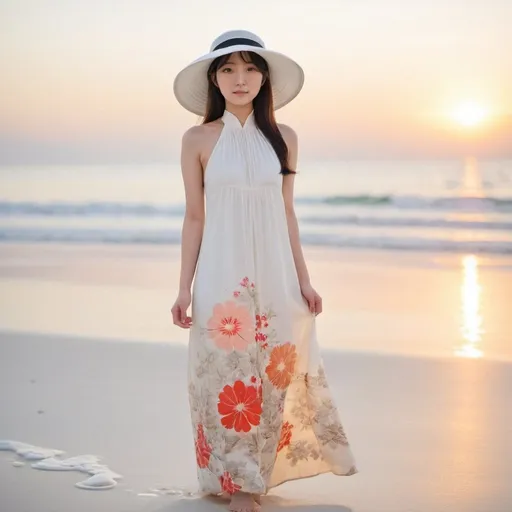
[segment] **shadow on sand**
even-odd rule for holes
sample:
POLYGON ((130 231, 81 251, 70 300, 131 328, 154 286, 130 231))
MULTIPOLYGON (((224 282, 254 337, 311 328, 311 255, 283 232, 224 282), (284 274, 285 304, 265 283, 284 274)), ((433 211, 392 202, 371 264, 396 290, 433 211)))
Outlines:
MULTIPOLYGON (((228 512, 228 500, 220 498, 210 497, 204 497, 202 498, 176 499, 166 499, 158 500, 158 503, 153 502, 151 507, 143 510, 146 512, 228 512)), ((271 495, 262 497, 262 512, 352 512, 351 508, 343 505, 325 504, 320 504, 312 502, 290 500, 271 495)))

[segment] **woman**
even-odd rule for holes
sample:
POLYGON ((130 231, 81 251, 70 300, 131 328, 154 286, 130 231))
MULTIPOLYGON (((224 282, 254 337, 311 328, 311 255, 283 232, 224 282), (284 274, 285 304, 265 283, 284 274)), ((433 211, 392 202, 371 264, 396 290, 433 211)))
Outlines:
POLYGON ((182 138, 182 170, 186 199, 186 211, 183 228, 180 291, 172 310, 173 323, 189 331, 189 394, 200 488, 205 494, 231 494, 230 511, 259 511, 259 496, 283 482, 329 472, 344 476, 357 473, 355 462, 327 384, 317 345, 315 318, 322 310, 322 300, 311 284, 301 248, 293 201, 293 186, 298 153, 297 136, 290 127, 275 122, 274 111, 290 102, 301 90, 304 80, 303 69, 290 58, 265 48, 263 41, 251 32, 237 30, 224 33, 213 42, 210 53, 197 59, 178 74, 173 87, 177 99, 184 108, 205 118, 202 124, 188 129, 182 138), (191 304, 191 318, 186 312, 191 304))

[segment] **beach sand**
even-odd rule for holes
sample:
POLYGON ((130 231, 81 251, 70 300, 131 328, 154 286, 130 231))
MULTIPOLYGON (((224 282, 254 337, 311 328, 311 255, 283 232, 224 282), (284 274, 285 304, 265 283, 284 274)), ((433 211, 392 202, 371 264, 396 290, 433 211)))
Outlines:
MULTIPOLYGON (((2 355, 0 366, 1 437, 65 451, 64 458, 88 454, 98 455, 110 469, 122 475, 114 489, 96 492, 79 489, 74 486, 88 476, 78 472, 53 472, 34 469, 28 464, 15 468, 12 461, 24 459, 11 452, 0 452, 1 510, 6 512, 115 511, 182 511, 223 510, 222 504, 168 494, 173 490, 195 491, 195 460, 186 393, 186 347, 163 343, 113 343, 108 341, 66 337, 2 333, 0 340, 2 355)), ((425 512, 450 510, 456 512, 510 512, 512 503, 512 461, 511 424, 512 368, 509 364, 476 360, 440 360, 325 351, 324 357, 330 384, 361 473, 348 478, 325 475, 281 485, 264 500, 270 510, 302 511, 425 512)))
MULTIPOLYGON (((172 325, 168 311, 174 300, 178 274, 176 247, 111 247, 5 244, 0 249, 0 441, 16 441, 64 451, 60 459, 94 454, 120 477, 110 490, 84 490, 75 486, 90 476, 76 471, 47 471, 31 468, 31 462, 11 451, 0 451, 0 512, 120 511, 199 512, 227 510, 222 503, 196 497, 195 457, 189 416, 186 375, 186 333, 172 325)), ((459 320, 464 274, 460 256, 421 258, 413 254, 306 251, 314 285, 321 291, 327 306, 318 320, 321 347, 329 382, 360 472, 350 477, 322 476, 282 484, 262 499, 266 510, 296 512, 510 512, 512 508, 512 406, 512 365, 509 361, 510 324, 507 320, 511 291, 508 261, 478 259, 478 283, 483 291, 477 312, 487 330, 470 348, 480 351, 481 357, 456 357, 457 351, 471 342, 459 320)))

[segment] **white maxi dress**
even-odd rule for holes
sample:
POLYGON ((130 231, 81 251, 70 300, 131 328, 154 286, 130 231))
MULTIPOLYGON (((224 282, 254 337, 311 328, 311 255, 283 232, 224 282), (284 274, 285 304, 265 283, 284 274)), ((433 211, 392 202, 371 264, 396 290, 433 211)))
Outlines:
POLYGON ((225 109, 222 119, 224 125, 205 171, 206 218, 192 291, 192 324, 189 335, 189 397, 200 491, 209 494, 231 494, 237 491, 262 494, 283 482, 328 472, 348 476, 358 471, 336 407, 331 396, 318 349, 315 319, 301 294, 290 243, 284 204, 279 161, 271 145, 257 127, 252 112, 243 126, 235 115, 225 109))

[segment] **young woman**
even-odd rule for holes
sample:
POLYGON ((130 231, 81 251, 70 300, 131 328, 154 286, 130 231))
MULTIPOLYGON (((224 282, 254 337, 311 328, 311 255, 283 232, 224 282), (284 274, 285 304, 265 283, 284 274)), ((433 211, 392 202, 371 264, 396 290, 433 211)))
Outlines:
POLYGON ((173 87, 177 99, 184 108, 205 118, 202 124, 188 129, 183 136, 181 161, 186 199, 179 294, 172 308, 173 323, 189 331, 189 395, 200 490, 211 495, 231 494, 230 511, 259 511, 259 496, 285 481, 330 472, 340 475, 352 475, 358 472, 337 410, 331 398, 316 339, 315 316, 322 312, 322 300, 311 284, 301 247, 293 200, 298 148, 297 137, 292 128, 275 122, 274 111, 290 102, 300 92, 304 81, 303 69, 288 56, 266 49, 262 39, 250 32, 240 30, 225 32, 214 41, 210 51, 178 73, 173 87))

